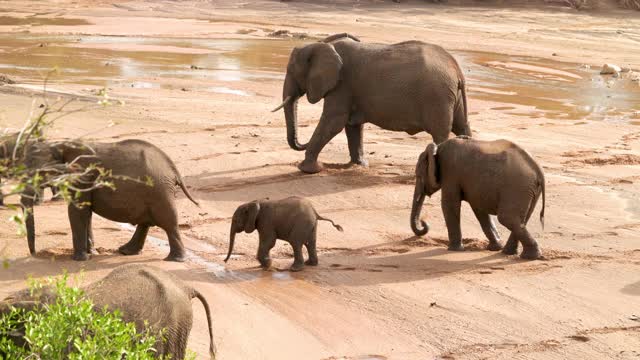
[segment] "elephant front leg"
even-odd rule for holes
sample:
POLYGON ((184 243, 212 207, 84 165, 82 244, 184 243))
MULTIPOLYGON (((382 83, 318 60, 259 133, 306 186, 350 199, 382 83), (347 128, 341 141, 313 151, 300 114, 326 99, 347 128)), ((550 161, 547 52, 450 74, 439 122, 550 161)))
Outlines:
POLYGON ((480 224, 485 235, 489 241, 487 248, 487 250, 492 251, 498 251, 502 249, 502 245, 500 242, 500 238, 494 223, 489 214, 474 207, 472 207, 474 213, 480 224))
POLYGON ((443 189, 441 206, 448 231, 449 239, 449 243, 448 250, 455 251, 463 251, 464 249, 462 242, 462 239, 460 223, 460 211, 461 199, 459 189, 445 192, 443 189))
POLYGON ((368 166, 368 162, 364 159, 363 142, 363 132, 364 124, 355 125, 351 125, 347 124, 345 127, 345 131, 347 138, 350 156, 350 163, 363 166, 368 166))
POLYGON ((276 238, 273 234, 264 234, 262 231, 259 236, 260 237, 259 242, 259 246, 256 258, 259 262, 262 268, 266 270, 270 268, 272 264, 272 260, 270 257, 270 253, 271 249, 275 246, 276 238))
POLYGON ((71 203, 68 207, 68 214, 72 232, 74 254, 73 254, 72 259, 78 261, 84 261, 89 259, 87 244, 88 244, 88 226, 91 213, 91 209, 87 206, 79 208, 75 204, 71 203))
POLYGON ((140 253, 145 243, 148 233, 150 226, 146 225, 139 224, 136 229, 132 237, 129 242, 121 246, 118 250, 121 254, 126 255, 136 255, 140 253))
POLYGON ((305 160, 299 164, 298 168, 305 173, 319 173, 323 168, 322 164, 318 161, 318 157, 324 146, 342 130, 347 122, 348 118, 348 112, 329 115, 323 114, 318 125, 315 130, 307 146, 307 149, 305 153, 305 160))

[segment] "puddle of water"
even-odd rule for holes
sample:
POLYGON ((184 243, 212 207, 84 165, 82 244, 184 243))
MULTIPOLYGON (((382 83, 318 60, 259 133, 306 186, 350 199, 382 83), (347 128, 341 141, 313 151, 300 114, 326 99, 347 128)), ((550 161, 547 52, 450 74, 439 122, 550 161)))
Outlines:
MULTIPOLYGON (((579 119, 600 120, 630 119, 635 111, 640 108, 640 86, 625 78, 616 79, 599 75, 597 69, 584 69, 578 64, 566 63, 531 57, 510 56, 498 54, 477 52, 454 52, 465 70, 471 70, 466 73, 470 96, 479 99, 526 106, 535 108, 535 112, 510 112, 511 115, 530 116, 542 111, 547 118, 575 120, 579 119)), ((497 111, 508 107, 497 107, 497 111)))
MULTIPOLYGON (((209 78, 221 81, 260 80, 282 80, 291 49, 297 42, 289 40, 234 40, 178 39, 102 36, 60 36, 29 34, 0 34, 0 71, 6 75, 18 77, 34 84, 41 84, 46 73, 57 66, 61 74, 52 78, 53 83, 57 82, 104 86, 126 85, 137 79, 155 77, 170 79, 192 79, 205 80, 209 78)), ((237 89, 220 88, 209 90, 246 96, 250 95, 237 89)))
POLYGON ((242 90, 233 89, 225 87, 211 87, 213 88, 209 88, 209 90, 216 93, 229 94, 237 95, 242 96, 250 96, 250 94, 249 93, 242 90))
POLYGON ((92 24, 86 20, 82 19, 60 18, 47 18, 30 16, 28 17, 22 17, 0 16, 0 26, 30 25, 35 26, 49 25, 60 26, 68 26, 87 25, 92 24))

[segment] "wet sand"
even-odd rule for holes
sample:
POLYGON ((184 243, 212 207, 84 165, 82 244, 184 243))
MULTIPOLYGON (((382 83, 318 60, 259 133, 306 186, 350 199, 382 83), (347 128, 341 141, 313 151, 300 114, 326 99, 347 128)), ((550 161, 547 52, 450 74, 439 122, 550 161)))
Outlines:
MULTIPOLYGON (((0 72, 18 80, 18 84, 0 86, 0 126, 19 127, 46 70, 57 65, 61 71, 49 84, 54 96, 81 96, 78 107, 97 101, 96 91, 103 86, 126 104, 68 116, 50 130, 51 137, 81 137, 109 141, 138 137, 156 143, 174 159, 191 191, 203 205, 199 209, 178 193, 182 234, 191 256, 184 265, 160 261, 168 251, 163 232, 154 229, 142 255, 127 258, 113 252, 132 235, 131 227, 96 218, 94 225, 100 255, 85 263, 72 262, 70 232, 64 204, 47 202, 36 208, 37 257, 29 257, 25 239, 18 237, 7 219, 13 212, 0 209, 1 237, 8 242, 9 269, 0 271, 0 297, 25 285, 25 278, 56 275, 63 269, 80 274, 85 282, 102 277, 117 265, 134 262, 153 264, 170 270, 205 293, 213 309, 215 338, 222 359, 493 359, 635 358, 639 357, 640 244, 640 85, 625 73, 619 80, 597 74, 604 61, 640 70, 640 18, 629 12, 583 13, 550 7, 513 8, 427 5, 417 1, 398 5, 388 2, 362 2, 356 7, 337 0, 328 4, 268 1, 199 3, 185 2, 75 2, 64 11, 58 2, 12 2, 4 5, 0 24, 0 72), (348 31, 367 41, 392 42, 415 39, 440 43, 458 58, 468 79, 470 118, 474 136, 483 139, 507 138, 521 144, 543 165, 548 186, 545 231, 534 220, 528 227, 541 246, 545 259, 531 262, 482 250, 487 242, 469 207, 463 205, 462 226, 467 252, 446 252, 446 232, 437 193, 422 210, 432 229, 428 237, 416 238, 408 227, 415 161, 430 139, 429 134, 406 135, 366 125, 364 145, 370 168, 348 168, 346 137, 340 133, 320 154, 328 169, 317 175, 302 175, 295 166, 305 155, 287 148, 283 114, 268 112, 279 103, 284 70, 291 47, 332 33, 348 31), (225 265, 230 216, 239 204, 261 197, 307 196, 321 213, 345 227, 344 234, 323 223, 318 229, 319 266, 296 274, 285 271, 292 261, 291 248, 279 243, 272 252, 275 269, 266 273, 256 266, 257 234, 238 235, 234 257, 225 265), (308 34, 309 39, 270 37, 279 29, 308 34)), ((204 358, 207 350, 207 331, 201 307, 195 303, 196 319, 189 346, 204 358)), ((316 125, 322 106, 300 102, 300 138, 308 139, 316 125)), ((509 233, 500 226, 505 241, 509 233)))

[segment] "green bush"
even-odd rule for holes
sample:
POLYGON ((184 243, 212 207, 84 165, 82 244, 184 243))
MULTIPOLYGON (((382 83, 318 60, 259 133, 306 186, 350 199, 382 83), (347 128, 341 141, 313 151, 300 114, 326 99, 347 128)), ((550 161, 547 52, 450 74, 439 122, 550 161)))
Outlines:
MULTIPOLYGON (((147 332, 138 335, 134 323, 124 323, 118 311, 110 312, 106 308, 96 312, 91 301, 85 297, 81 289, 67 286, 67 276, 65 275, 58 279, 48 281, 56 293, 56 301, 50 304, 46 304, 37 310, 26 311, 22 309, 13 308, 10 313, 0 316, 0 360, 5 353, 6 359, 49 359, 53 360, 72 359, 88 360, 93 359, 155 359, 156 336, 147 332), (23 328, 27 344, 24 348, 16 345, 8 336, 23 328)), ((42 284, 33 283, 30 287, 32 294, 41 288, 42 284)))

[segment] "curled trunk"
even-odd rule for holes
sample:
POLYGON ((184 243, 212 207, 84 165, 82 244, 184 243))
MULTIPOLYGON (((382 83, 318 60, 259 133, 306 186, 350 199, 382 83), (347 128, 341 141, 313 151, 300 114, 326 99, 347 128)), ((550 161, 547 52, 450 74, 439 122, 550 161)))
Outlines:
POLYGON ((420 179, 417 179, 415 188, 411 214, 411 227, 415 235, 420 236, 426 235, 429 231, 429 227, 427 223, 420 219, 421 210, 425 199, 425 193, 420 179))
POLYGON ((285 117, 287 129, 287 138, 289 146, 293 149, 299 151, 306 150, 307 144, 301 144, 298 142, 297 131, 297 110, 298 100, 300 96, 300 92, 293 76, 287 73, 283 89, 283 101, 290 97, 284 106, 285 117))

